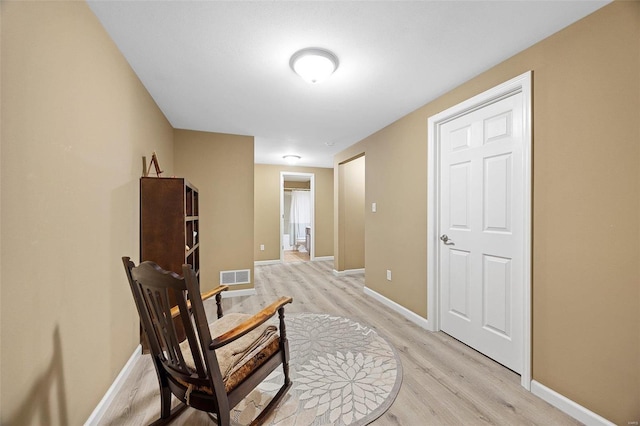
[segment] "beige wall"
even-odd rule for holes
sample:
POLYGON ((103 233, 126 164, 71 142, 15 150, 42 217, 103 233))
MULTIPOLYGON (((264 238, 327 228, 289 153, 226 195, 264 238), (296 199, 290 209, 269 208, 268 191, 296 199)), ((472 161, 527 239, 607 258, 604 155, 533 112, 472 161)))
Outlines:
POLYGON ((315 177, 315 195, 314 206, 315 232, 314 253, 315 257, 333 256, 333 169, 325 168, 295 167, 276 165, 255 164, 255 213, 254 217, 255 225, 255 231, 253 253, 255 261, 279 260, 280 256, 279 246, 280 242, 280 172, 307 173, 313 173, 315 177), (265 251, 260 250, 260 244, 265 244, 265 251))
MULTIPOLYGON (((251 270, 251 279, 253 283, 254 195, 254 137, 183 130, 174 130, 174 154, 176 174, 187 179, 199 189, 200 202, 201 272, 201 286, 203 291, 216 287, 220 282, 220 271, 247 269, 251 270)), ((253 284, 232 286, 232 290, 252 288, 253 284)))
POLYGON ((365 211, 365 157, 361 156, 338 165, 338 223, 337 229, 339 246, 336 251, 340 254, 334 260, 334 266, 337 271, 354 270, 365 268, 365 223, 364 219, 365 211))
MULTIPOLYGON (((184 174, 202 190, 209 184, 199 182, 202 165, 183 163, 174 172, 173 130, 84 2, 1 2, 1 154, 0 336, 0 391, 2 424, 81 424, 87 418, 138 343, 138 322, 119 258, 123 255, 138 257, 138 179, 141 173, 140 158, 156 149, 165 175, 184 174)), ((336 164, 366 151, 366 204, 378 203, 378 213, 365 212, 367 286, 426 317, 426 117, 532 68, 534 72, 533 378, 620 425, 640 418, 640 324, 637 314, 640 303, 640 125, 637 118, 640 114, 640 3, 619 1, 481 75, 336 156, 336 164), (393 288, 385 285, 385 269, 393 269, 393 288), (411 250, 398 250, 406 245, 406 235, 412 235, 411 250), (393 208, 412 199, 411 209, 393 208)), ((257 247, 262 208, 257 208, 251 237, 240 233, 252 261, 257 247)), ((177 144, 199 144, 218 137, 209 134, 183 135, 176 131, 177 144)), ((329 230, 327 240, 315 248, 317 256, 332 255, 333 233, 329 230)), ((245 191, 235 191, 239 199, 220 193, 223 200, 249 206, 245 191)), ((316 180, 317 195, 333 201, 333 184, 320 186, 316 180)), ((321 226, 333 230, 333 203, 327 214, 315 213, 331 222, 321 226)), ((248 188, 254 177, 245 170, 239 187, 248 188)), ((247 160, 235 158, 233 149, 225 164, 238 160, 244 170, 247 160)), ((218 256, 212 242, 208 256, 218 256)), ((239 268, 252 267, 242 258, 239 268)), ((220 236, 213 225, 211 239, 220 236)), ((224 268, 235 268, 234 258, 224 268)))
POLYGON ((426 118, 414 114, 406 117, 337 155, 334 161, 335 168, 340 163, 366 152, 365 187, 365 281, 367 286, 419 315, 426 316, 426 178, 426 118), (389 285, 386 279, 386 270, 392 270, 393 284, 389 285), (372 214, 370 206, 375 201, 378 211, 372 214))
POLYGON ((583 406, 620 425, 640 419, 640 327, 638 316, 640 296, 640 133, 640 2, 616 2, 493 68, 336 156, 337 163, 366 151, 366 203, 378 202, 378 213, 366 212, 366 286, 425 317, 426 311, 426 157, 428 117, 528 70, 533 70, 533 134, 533 378, 583 406), (384 269, 393 269, 393 287, 385 284, 384 269), (406 236, 411 234, 411 250, 397 250, 407 246, 406 236), (392 208, 404 204, 411 199, 410 209, 392 208))
POLYGON ((2 2, 1 42, 1 123, 1 199, 2 207, 1 230, 1 374, 2 424, 83 424, 138 345, 138 320, 120 259, 124 254, 139 260, 138 178, 142 174, 141 157, 157 151, 162 168, 170 174, 173 169, 172 129, 85 2, 2 2))

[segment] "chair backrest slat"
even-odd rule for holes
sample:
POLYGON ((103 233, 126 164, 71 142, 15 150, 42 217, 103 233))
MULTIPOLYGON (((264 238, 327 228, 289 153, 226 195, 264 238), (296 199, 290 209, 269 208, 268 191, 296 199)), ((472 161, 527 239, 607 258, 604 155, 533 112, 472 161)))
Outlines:
POLYGON ((197 329, 192 320, 192 315, 189 314, 189 309, 186 302, 189 302, 193 310, 193 305, 198 303, 202 304, 199 291, 198 289, 197 296, 192 297, 192 293, 189 291, 183 293, 183 297, 179 297, 177 301, 181 314, 180 316, 185 330, 186 338, 189 344, 198 376, 201 378, 206 378, 207 376, 202 357, 201 346, 196 335, 196 329, 197 329))
POLYGON ((154 327, 154 332, 159 341, 159 346, 161 347, 168 362, 172 367, 184 373, 188 373, 185 362, 179 347, 179 342, 177 336, 177 332, 171 314, 171 307, 168 288, 154 288, 138 282, 145 297, 145 302, 150 312, 154 327))
POLYGON ((222 374, 220 370, 215 351, 209 347, 212 339, 203 303, 199 296, 200 292, 198 279, 193 269, 188 265, 183 265, 183 274, 188 291, 194 296, 191 300, 191 306, 194 319, 197 327, 200 344, 203 349, 203 356, 209 372, 212 385, 214 392, 218 395, 225 393, 222 374))
MULTIPOLYGON (((291 303, 292 298, 282 298, 234 328, 234 337, 226 339, 225 344, 245 335, 277 312, 280 320, 280 337, 270 336, 267 342, 255 340, 254 345, 263 344, 259 353, 261 363, 255 365, 243 364, 238 371, 242 371, 242 377, 235 377, 225 384, 216 353, 217 346, 213 341, 202 298, 216 297, 219 318, 223 317, 219 292, 226 290, 226 286, 219 287, 201 296, 198 276, 190 265, 182 265, 183 276, 162 269, 155 263, 146 260, 137 266, 127 257, 122 257, 127 277, 150 349, 160 388, 161 408, 160 423, 167 421, 176 413, 176 407, 172 408, 172 394, 178 397, 182 403, 197 409, 214 413, 219 425, 230 426, 230 409, 236 405, 252 391, 279 365, 283 365, 284 381, 282 386, 252 424, 261 424, 291 386, 288 367, 289 354, 284 324, 284 304, 291 303), (190 350, 182 353, 187 343, 190 350), (227 392, 226 384, 231 388, 227 392)), ((233 348, 229 347, 223 352, 232 352, 233 348)), ((222 336, 232 333, 227 330, 222 336)))
MULTIPOLYGON (((191 306, 200 347, 203 348, 203 357, 210 370, 214 370, 211 374, 216 378, 216 372, 210 362, 214 362, 217 370, 217 359, 215 356, 215 351, 209 349, 209 345, 211 341, 211 337, 207 319, 203 304, 199 294, 199 284, 194 271, 189 265, 183 265, 183 275, 185 279, 185 283, 190 293, 195 296, 191 299, 191 306), (213 360, 209 359, 213 356, 213 360)), ((221 375, 219 380, 222 380, 221 375)))
MULTIPOLYGON (((196 372, 199 379, 205 379, 209 378, 207 365, 212 363, 204 361, 202 348, 207 347, 210 336, 199 289, 199 284, 188 289, 184 278, 172 272, 164 271, 155 263, 148 261, 140 263, 137 267, 130 261, 125 263, 133 295, 147 335, 153 355, 157 356, 166 367, 185 376, 190 376, 194 373, 186 364, 181 350, 175 323, 171 312, 173 295, 173 302, 178 306, 180 313, 180 321, 184 328, 185 335, 190 348, 196 372), (191 311, 196 307, 204 314, 197 318, 192 318, 191 311), (198 322, 204 321, 207 336, 199 336, 199 332, 203 329, 198 322)), ((212 364, 219 369, 217 361, 213 352, 212 364)))
POLYGON ((123 260, 126 273, 130 286, 136 307, 138 311, 142 327, 145 332, 151 351, 151 353, 155 355, 162 352, 159 342, 158 334, 151 319, 149 308, 140 288, 136 283, 132 276, 132 271, 135 266, 126 256, 123 260))

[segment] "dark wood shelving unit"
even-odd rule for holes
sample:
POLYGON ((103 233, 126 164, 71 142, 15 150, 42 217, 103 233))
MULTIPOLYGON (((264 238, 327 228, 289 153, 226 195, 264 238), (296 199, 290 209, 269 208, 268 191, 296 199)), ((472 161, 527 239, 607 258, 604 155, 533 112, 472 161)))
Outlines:
MULTIPOLYGON (((144 177, 140 178, 140 261, 152 260, 162 268, 182 275, 182 264, 190 264, 200 278, 200 238, 199 215, 199 196, 197 188, 183 178, 144 177)), ((180 335, 183 326, 179 322, 174 321, 180 335)), ((175 298, 170 299, 175 306, 175 298)))

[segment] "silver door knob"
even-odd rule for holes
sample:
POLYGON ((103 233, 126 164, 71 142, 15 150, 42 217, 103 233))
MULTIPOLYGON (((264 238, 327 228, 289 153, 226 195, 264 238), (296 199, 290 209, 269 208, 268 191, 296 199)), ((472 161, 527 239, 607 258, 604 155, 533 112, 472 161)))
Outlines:
POLYGON ((444 243, 446 245, 454 245, 454 242, 451 240, 449 238, 446 234, 443 234, 440 238, 444 243))

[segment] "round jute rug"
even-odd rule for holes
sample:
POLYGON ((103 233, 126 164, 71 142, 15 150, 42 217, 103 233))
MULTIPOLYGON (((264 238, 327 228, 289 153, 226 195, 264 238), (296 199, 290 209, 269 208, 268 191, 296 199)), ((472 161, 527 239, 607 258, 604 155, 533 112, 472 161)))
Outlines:
MULTIPOLYGON (((400 360, 393 346, 373 329, 351 319, 324 314, 287 314, 286 321, 291 356, 290 363, 290 374, 293 384, 288 393, 267 420, 267 425, 366 425, 380 416, 391 406, 400 388, 402 380, 402 368, 400 360)), ((234 425, 247 425, 269 401, 283 383, 283 373, 280 367, 231 412, 234 425)))

